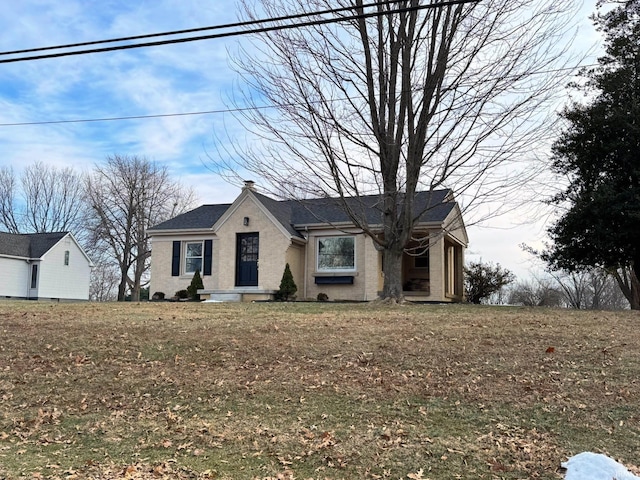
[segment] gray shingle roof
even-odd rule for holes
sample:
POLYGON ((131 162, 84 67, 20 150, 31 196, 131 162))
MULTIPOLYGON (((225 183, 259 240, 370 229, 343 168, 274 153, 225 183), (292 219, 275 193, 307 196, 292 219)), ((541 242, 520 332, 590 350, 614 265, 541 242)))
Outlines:
POLYGON ((67 232, 46 233, 30 234, 13 234, 0 232, 0 254, 28 258, 40 258, 57 243, 69 233, 67 232))
MULTIPOLYGON (((294 225, 309 225, 321 223, 339 223, 351 221, 339 199, 332 198, 297 201, 293 201, 293 213, 292 217, 294 225)), ((444 221, 446 217, 455 206, 455 202, 446 200, 451 194, 451 190, 438 190, 431 192, 418 192, 414 200, 414 211, 421 214, 418 221, 427 223, 444 221)), ((345 200, 350 209, 360 218, 365 218, 369 225, 382 225, 382 204, 380 195, 356 197, 345 198, 345 200)))
MULTIPOLYGON (((306 225, 329 224, 335 224, 351 222, 340 200, 335 198, 329 198, 302 200, 285 200, 279 201, 255 192, 251 192, 292 236, 302 237, 301 233, 297 229, 306 225)), ((220 204, 218 205, 204 205, 153 227, 148 230, 171 230, 202 229, 211 228, 222 216, 231 204, 220 204)), ((455 206, 455 202, 450 200, 452 193, 450 189, 443 189, 430 192, 418 192, 414 200, 414 211, 421 213, 419 221, 428 223, 444 221, 447 216, 455 206)), ((370 225, 377 225, 382 224, 382 212, 379 194, 370 196, 354 197, 345 199, 350 208, 359 216, 365 218, 370 225)))
POLYGON ((159 224, 149 229, 150 231, 157 230, 172 230, 195 229, 202 229, 211 228, 229 208, 232 204, 219 204, 215 205, 203 205, 195 209, 177 216, 159 224))
POLYGON ((254 192, 254 194, 263 204, 269 211, 285 228, 292 236, 301 237, 303 236, 294 228, 295 222, 292 216, 294 204, 296 202, 288 201, 278 201, 264 195, 254 192))

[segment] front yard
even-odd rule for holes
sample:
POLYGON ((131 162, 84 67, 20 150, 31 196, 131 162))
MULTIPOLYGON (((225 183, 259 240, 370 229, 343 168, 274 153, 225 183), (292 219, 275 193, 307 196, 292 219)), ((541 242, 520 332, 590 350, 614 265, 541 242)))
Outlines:
POLYGON ((398 307, 304 303, 232 304, 159 303, 127 304, 57 304, 26 302, 1 302, 0 313, 0 478, 105 479, 109 478, 330 479, 467 479, 562 478, 556 470, 567 457, 585 450, 607 453, 632 469, 638 465, 640 445, 640 317, 638 312, 594 312, 496 307, 409 305, 398 307))

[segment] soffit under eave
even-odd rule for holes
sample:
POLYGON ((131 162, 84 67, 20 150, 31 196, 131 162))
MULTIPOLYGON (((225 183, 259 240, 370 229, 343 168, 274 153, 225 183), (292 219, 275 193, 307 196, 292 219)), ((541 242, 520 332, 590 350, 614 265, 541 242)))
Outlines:
POLYGON ((157 237, 179 236, 190 235, 198 235, 209 234, 213 233, 213 227, 206 227, 208 228, 192 229, 176 229, 154 230, 146 230, 150 238, 157 237))
MULTIPOLYGON (((360 228, 349 222, 342 222, 338 223, 324 223, 302 224, 294 224, 293 227, 296 231, 303 232, 309 230, 335 230, 360 228)), ((373 226, 370 228, 374 228, 377 226, 373 226)))
MULTIPOLYGON (((318 223, 316 224, 295 224, 293 227, 300 232, 304 232, 310 230, 328 230, 345 231, 345 233, 354 233, 347 231, 355 229, 363 230, 351 223, 318 223)), ((424 231, 427 232, 435 230, 441 231, 443 228, 443 222, 433 221, 435 222, 424 222, 416 223, 413 228, 414 232, 420 232, 424 231)), ((382 234, 384 230, 382 224, 376 224, 374 225, 369 225, 369 229, 376 234, 382 234)))
POLYGON ((12 255, 8 254, 0 254, 0 258, 4 258, 13 260, 17 260, 21 261, 30 262, 37 260, 38 260, 39 262, 40 258, 33 258, 21 256, 12 255))

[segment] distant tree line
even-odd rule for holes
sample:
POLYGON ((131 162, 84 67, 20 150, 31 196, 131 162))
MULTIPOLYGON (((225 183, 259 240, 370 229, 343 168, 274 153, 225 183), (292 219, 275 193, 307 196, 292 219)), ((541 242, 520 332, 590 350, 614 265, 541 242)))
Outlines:
POLYGON ((534 277, 524 281, 516 281, 516 277, 508 270, 496 264, 479 262, 469 262, 465 269, 465 285, 467 302, 478 304, 505 304, 535 307, 558 307, 578 309, 597 309, 615 310, 629 308, 630 305, 614 276, 602 269, 595 268, 578 271, 552 271, 543 276, 534 277))
POLYGON ((80 173, 70 168, 59 168, 37 161, 18 174, 10 167, 0 168, 0 230, 19 234, 71 231, 94 262, 90 290, 90 299, 98 301, 130 299, 134 301, 140 300, 141 291, 148 283, 151 249, 146 229, 191 208, 194 200, 194 193, 171 179, 166 168, 143 157, 116 155, 107 158, 103 164, 95 165, 89 173, 80 173))

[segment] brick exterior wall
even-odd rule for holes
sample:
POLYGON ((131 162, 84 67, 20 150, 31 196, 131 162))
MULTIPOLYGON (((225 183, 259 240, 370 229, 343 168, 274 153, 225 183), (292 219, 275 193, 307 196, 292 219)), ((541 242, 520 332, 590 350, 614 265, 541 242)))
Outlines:
POLYGON ((309 232, 307 247, 307 288, 306 297, 310 299, 316 299, 319 293, 325 293, 332 300, 354 300, 358 301, 371 300, 377 298, 378 282, 378 271, 379 262, 378 253, 373 246, 371 239, 363 234, 343 232, 337 234, 336 230, 315 230, 309 232), (354 275, 353 285, 316 285, 315 281, 316 275, 325 273, 317 271, 317 259, 318 237, 340 236, 343 235, 351 235, 355 237, 355 272, 336 272, 335 275, 354 275))
POLYGON ((266 213, 263 206, 257 202, 252 195, 245 195, 229 216, 225 216, 224 221, 216 233, 219 241, 218 246, 219 284, 217 288, 230 290, 235 288, 236 256, 236 237, 238 233, 259 233, 258 278, 258 289, 278 290, 287 259, 287 252, 291 244, 291 239, 266 213), (244 217, 249 218, 249 225, 244 225, 244 217))
POLYGON ((202 276, 203 284, 206 289, 213 289, 218 288, 218 280, 219 262, 216 256, 218 251, 218 241, 213 233, 197 235, 184 235, 162 236, 157 235, 152 237, 152 256, 150 276, 150 296, 159 291, 165 293, 167 299, 174 296, 175 292, 185 289, 190 285, 193 274, 183 274, 182 271, 184 259, 184 244, 188 242, 203 241, 209 239, 213 240, 212 276, 202 276), (172 257, 173 241, 177 240, 182 242, 181 254, 181 274, 175 277, 171 275, 172 267, 172 257))
MULTIPOLYGON (((304 299, 304 289, 305 285, 304 270, 305 246, 297 243, 292 243, 287 250, 286 255, 286 261, 289 265, 297 288, 296 297, 298 299, 304 299)), ((280 281, 282 277, 280 277, 280 281)))
MULTIPOLYGON (((222 290, 232 292, 236 287, 236 255, 237 233, 259 233, 259 259, 258 282, 257 290, 278 290, 286 263, 289 263, 297 288, 297 299, 316 299, 319 292, 327 294, 330 300, 344 300, 367 301, 376 299, 383 286, 382 257, 370 238, 354 229, 342 231, 328 228, 307 230, 307 241, 294 239, 249 191, 245 191, 219 221, 215 232, 197 233, 157 234, 152 237, 151 294, 160 291, 170 298, 177 290, 186 289, 191 280, 191 274, 171 277, 172 253, 173 241, 178 240, 182 242, 181 268, 184 261, 184 242, 213 240, 212 263, 212 276, 203 276, 204 290, 222 290), (329 275, 316 269, 318 237, 353 235, 355 239, 355 272, 335 272, 335 275, 353 275, 353 285, 316 285, 315 280, 317 275, 329 275)), ((429 293, 412 292, 411 298, 417 300, 453 301, 445 292, 446 271, 445 248, 454 242, 456 254, 456 290, 462 291, 464 249, 454 239, 466 244, 466 233, 457 210, 445 223, 448 233, 434 230, 429 232, 430 242, 428 279, 429 293)), ((412 258, 406 257, 403 264, 406 279, 413 277, 427 277, 426 271, 416 271, 412 258)))

